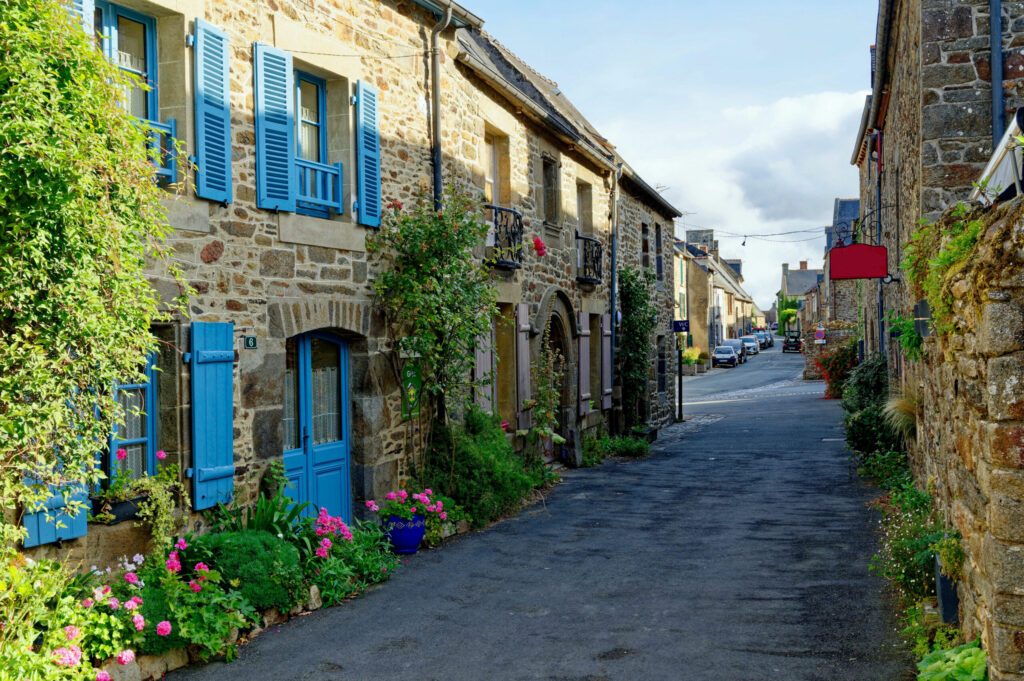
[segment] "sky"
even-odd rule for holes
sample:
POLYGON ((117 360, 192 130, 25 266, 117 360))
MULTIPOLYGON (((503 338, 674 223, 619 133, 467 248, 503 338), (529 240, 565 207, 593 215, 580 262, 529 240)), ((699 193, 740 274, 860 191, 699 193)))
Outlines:
POLYGON ((834 198, 858 196, 857 172, 849 163, 870 78, 869 47, 874 38, 877 3, 862 0, 734 0, 730 2, 646 0, 462 0, 461 4, 485 20, 484 29, 560 87, 567 96, 651 186, 667 187, 662 194, 686 216, 677 224, 677 237, 687 228, 715 228, 722 258, 743 258, 744 286, 762 309, 769 309, 780 284, 782 262, 821 267, 824 239, 822 232, 747 239, 725 235, 762 235, 821 227, 831 223, 834 198))

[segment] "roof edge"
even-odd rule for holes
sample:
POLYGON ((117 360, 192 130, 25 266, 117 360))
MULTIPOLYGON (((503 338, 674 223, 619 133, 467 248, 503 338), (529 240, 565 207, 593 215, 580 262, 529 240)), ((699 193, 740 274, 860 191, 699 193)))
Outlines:
POLYGON ((674 218, 682 217, 683 214, 662 196, 657 190, 652 187, 637 174, 636 171, 623 161, 623 177, 628 179, 644 194, 660 206, 674 218))
POLYGON ((483 26, 484 22, 482 18, 476 15, 452 0, 412 0, 414 4, 428 10, 436 16, 441 17, 449 7, 452 11, 452 26, 455 28, 462 28, 468 26, 479 28, 483 26))

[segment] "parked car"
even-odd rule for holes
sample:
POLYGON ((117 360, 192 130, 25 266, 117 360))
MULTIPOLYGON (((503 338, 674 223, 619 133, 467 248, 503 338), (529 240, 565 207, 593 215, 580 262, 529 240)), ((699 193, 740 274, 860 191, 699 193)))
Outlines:
POLYGON ((793 332, 787 332, 783 343, 782 352, 801 352, 802 348, 802 341, 799 332, 791 331, 793 332))
POLYGON ((768 329, 765 333, 767 340, 768 347, 774 347, 774 332, 768 329))
POLYGON ((754 355, 759 354, 759 346, 757 341, 755 337, 750 336, 746 336, 741 338, 742 341, 749 355, 754 355))
POLYGON ((733 348, 729 346, 717 346, 712 355, 712 366, 726 366, 735 367, 739 364, 740 360, 733 348))
POLYGON ((753 334, 756 338, 758 342, 760 349, 764 349, 768 347, 768 335, 762 331, 758 331, 753 334))
POLYGON ((733 348, 739 358, 741 364, 746 362, 748 358, 748 352, 742 340, 735 338, 731 338, 722 340, 722 345, 728 346, 733 348))

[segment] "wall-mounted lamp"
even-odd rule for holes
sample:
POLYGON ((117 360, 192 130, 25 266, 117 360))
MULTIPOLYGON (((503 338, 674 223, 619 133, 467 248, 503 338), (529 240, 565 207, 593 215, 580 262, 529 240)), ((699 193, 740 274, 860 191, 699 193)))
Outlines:
POLYGON ((890 284, 896 282, 900 282, 901 279, 894 277, 890 274, 888 274, 881 280, 883 284, 890 284))

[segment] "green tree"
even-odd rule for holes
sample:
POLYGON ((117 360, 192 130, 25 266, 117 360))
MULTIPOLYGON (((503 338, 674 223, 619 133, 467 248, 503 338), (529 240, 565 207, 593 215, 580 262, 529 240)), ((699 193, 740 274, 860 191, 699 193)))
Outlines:
POLYGON ((651 364, 652 335, 657 321, 657 312, 652 301, 654 277, 650 270, 625 267, 619 271, 619 301, 622 314, 618 344, 618 360, 622 385, 624 413, 627 429, 639 423, 641 401, 645 399, 648 388, 648 380, 651 364))
MULTIPOLYGON (((110 390, 115 381, 143 380, 142 361, 155 344, 149 325, 167 313, 143 274, 148 260, 165 260, 166 219, 146 147, 146 130, 120 107, 127 78, 102 56, 71 13, 53 0, 7 0, 0 16, 0 349, 0 499, 5 509, 37 510, 53 488, 68 490, 73 484, 93 484, 100 475, 93 464, 114 423, 124 418, 110 390)), ((21 536, 17 517, 8 511, 0 522, 0 545, 9 546, 21 536)))
POLYGON ((781 330, 785 331, 790 323, 798 317, 799 301, 797 297, 792 297, 780 295, 778 310, 778 323, 781 330))

